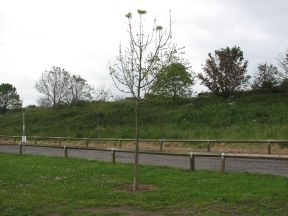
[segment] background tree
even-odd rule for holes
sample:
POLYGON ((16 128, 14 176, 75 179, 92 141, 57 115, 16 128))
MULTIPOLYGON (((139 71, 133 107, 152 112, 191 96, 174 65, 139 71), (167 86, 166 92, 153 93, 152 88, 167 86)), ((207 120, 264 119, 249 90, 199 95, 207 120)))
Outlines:
POLYGON ((235 46, 232 48, 223 48, 219 50, 215 50, 214 56, 210 53, 208 54, 208 58, 203 68, 203 74, 199 73, 198 77, 201 81, 201 83, 205 85, 211 91, 215 94, 226 98, 233 94, 234 92, 239 90, 245 86, 246 86, 250 77, 246 75, 247 69, 248 61, 243 59, 243 53, 239 47, 235 46))
POLYGON ((156 76, 156 80, 151 89, 152 89, 152 93, 159 95, 161 95, 167 97, 171 97, 173 98, 173 102, 176 103, 179 98, 179 97, 183 97, 190 96, 191 94, 191 90, 190 88, 192 84, 193 86, 193 79, 192 75, 189 71, 189 68, 184 65, 184 64, 175 62, 169 65, 162 69, 156 76))
POLYGON ((282 54, 278 60, 279 65, 282 70, 280 72, 281 77, 280 90, 285 92, 288 93, 288 50, 287 48, 286 53, 282 54))
POLYGON ((87 81, 78 75, 71 75, 69 72, 62 68, 53 66, 51 70, 46 72, 41 75, 40 80, 36 83, 35 87, 42 95, 38 102, 41 105, 55 108, 57 105, 66 104, 70 104, 68 105, 74 104, 81 101, 87 101, 92 100, 93 88, 88 85, 87 81))
POLYGON ((67 85, 70 78, 70 76, 69 72, 62 68, 53 66, 50 71, 45 71, 41 76, 38 82, 36 82, 35 88, 36 88, 38 92, 42 94, 42 96, 38 102, 42 105, 50 106, 54 108, 58 105, 63 104, 65 96, 65 92, 67 92, 68 85, 67 85))
POLYGON ((22 107, 22 103, 18 94, 15 87, 13 85, 6 83, 4 83, 0 85, 0 110, 1 112, 5 112, 8 110, 19 109, 22 107))
POLYGON ((254 76, 254 81, 252 85, 252 88, 257 90, 270 91, 276 88, 279 83, 279 73, 278 68, 271 64, 269 65, 266 63, 260 63, 258 66, 256 74, 254 76))
POLYGON ((105 101, 109 101, 113 96, 109 88, 106 88, 104 84, 100 84, 93 92, 93 100, 96 101, 101 102, 105 101))
POLYGON ((93 88, 88 85, 86 80, 81 77, 82 76, 76 75, 69 75, 69 78, 67 83, 67 87, 65 90, 65 95, 64 102, 71 105, 81 101, 88 101, 92 100, 93 96, 92 97, 93 90, 94 92, 93 88))
POLYGON ((283 78, 284 79, 288 79, 288 50, 287 48, 286 53, 282 54, 278 60, 280 68, 282 69, 281 74, 283 78))
POLYGON ((161 25, 156 25, 156 18, 149 35, 144 27, 143 17, 147 12, 144 10, 137 10, 139 20, 136 23, 132 23, 132 13, 125 14, 128 20, 129 46, 124 51, 120 45, 118 57, 115 64, 109 66, 110 73, 115 85, 120 91, 131 94, 135 102, 135 145, 134 168, 133 191, 137 191, 139 186, 139 171, 138 162, 139 140, 139 115, 141 96, 142 96, 150 91, 152 83, 157 73, 164 67, 170 63, 173 56, 177 52, 176 45, 171 43, 171 17, 169 27, 164 29, 161 25))

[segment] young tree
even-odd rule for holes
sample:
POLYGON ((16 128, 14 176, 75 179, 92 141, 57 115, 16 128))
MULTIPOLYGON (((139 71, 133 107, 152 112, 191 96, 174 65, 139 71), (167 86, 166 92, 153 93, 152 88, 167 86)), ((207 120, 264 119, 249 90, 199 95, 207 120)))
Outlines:
POLYGON ((1 112, 5 112, 8 110, 18 109, 22 107, 22 103, 18 94, 15 87, 13 85, 6 83, 4 83, 0 85, 0 110, 1 112))
POLYGON ((258 68, 257 72, 254 77, 254 83, 252 84, 252 88, 255 89, 267 91, 269 91, 276 87, 279 83, 279 73, 278 68, 271 64, 269 65, 266 63, 260 63, 259 65, 258 63, 258 68))
POLYGON ((65 92, 67 92, 67 84, 70 78, 70 76, 69 72, 62 68, 53 66, 52 69, 43 73, 42 74, 38 82, 36 82, 35 87, 37 91, 43 95, 40 99, 39 102, 43 103, 40 105, 47 105, 56 108, 56 105, 63 104, 65 96, 65 92))
POLYGON ((190 86, 193 85, 193 79, 192 75, 189 71, 189 68, 184 65, 184 64, 175 62, 169 65, 161 70, 156 76, 156 80, 152 87, 152 93, 168 97, 172 97, 173 98, 173 102, 176 103, 179 97, 184 97, 189 96, 191 95, 191 91, 190 86))
POLYGON ((204 74, 199 73, 198 77, 201 81, 201 83, 205 85, 211 91, 215 94, 226 98, 233 94, 234 92, 239 90, 245 86, 246 86, 250 77, 246 75, 247 69, 248 61, 243 59, 243 53, 240 48, 235 46, 236 47, 230 48, 228 47, 224 49, 216 50, 214 56, 210 53, 208 54, 208 58, 203 68, 204 74))
POLYGON ((170 63, 173 58, 173 55, 177 52, 176 45, 171 43, 171 17, 169 27, 164 29, 161 25, 156 25, 156 18, 155 20, 150 34, 147 33, 144 27, 144 22, 143 17, 147 12, 144 10, 137 10, 139 20, 134 26, 132 13, 125 14, 128 21, 129 44, 126 50, 123 50, 120 45, 118 57, 115 64, 109 66, 110 74, 116 87, 121 91, 132 95, 135 102, 135 141, 134 172, 133 191, 137 191, 139 186, 139 171, 138 162, 139 140, 139 117, 141 97, 144 94, 149 92, 153 81, 157 73, 164 67, 170 63))

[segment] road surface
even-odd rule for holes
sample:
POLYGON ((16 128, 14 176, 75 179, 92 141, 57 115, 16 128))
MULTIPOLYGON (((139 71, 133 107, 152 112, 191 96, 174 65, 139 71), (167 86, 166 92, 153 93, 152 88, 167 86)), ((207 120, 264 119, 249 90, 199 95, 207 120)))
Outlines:
MULTIPOLYGON (((244 172, 257 173, 277 175, 284 176, 288 176, 288 161, 280 161, 261 159, 257 160, 253 159, 244 159, 226 158, 226 172, 244 172)), ((179 156, 159 155, 139 154, 139 163, 149 165, 160 166, 175 167, 185 169, 189 169, 189 156, 179 156)), ((92 150, 72 149, 68 149, 68 157, 88 159, 89 160, 97 160, 102 161, 111 162, 111 151, 92 150)), ((40 155, 53 156, 64 157, 63 149, 59 148, 26 146, 25 149, 25 155, 40 155)), ((220 158, 196 157, 195 162, 195 170, 221 170, 221 162, 220 158)), ((116 162, 127 163, 133 163, 133 153, 120 152, 116 152, 116 162)), ((0 152, 15 153, 19 153, 19 145, 8 145, 0 144, 0 152)))

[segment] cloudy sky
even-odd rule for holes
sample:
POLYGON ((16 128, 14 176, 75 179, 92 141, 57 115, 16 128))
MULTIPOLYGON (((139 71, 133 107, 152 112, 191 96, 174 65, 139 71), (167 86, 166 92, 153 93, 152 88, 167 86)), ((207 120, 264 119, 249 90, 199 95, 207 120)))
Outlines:
MULTIPOLYGON (((125 13, 129 11, 133 12, 137 9, 144 9, 148 11, 147 18, 157 18, 162 25, 168 24, 169 10, 172 9, 173 29, 173 39, 180 46, 185 46, 186 57, 190 62, 195 73, 201 72, 201 66, 204 62, 208 52, 212 52, 217 49, 235 45, 240 46, 244 53, 244 57, 249 60, 248 74, 252 74, 256 71, 257 63, 266 61, 270 63, 277 64, 276 58, 288 48, 288 0, 282 0, 108 0, 102 1, 86 0, 0 0, 0 83, 9 83, 13 84, 24 101, 24 105, 35 104, 39 95, 33 86, 43 72, 50 69, 54 65, 64 68, 73 74, 78 74, 85 78, 91 86, 96 87, 101 84, 108 86, 112 85, 107 67, 109 63, 114 61, 120 42, 125 42, 127 38, 125 13)), ((200 91, 202 88, 196 87, 195 91, 200 91)), ((117 90, 112 90, 117 94, 117 90)))

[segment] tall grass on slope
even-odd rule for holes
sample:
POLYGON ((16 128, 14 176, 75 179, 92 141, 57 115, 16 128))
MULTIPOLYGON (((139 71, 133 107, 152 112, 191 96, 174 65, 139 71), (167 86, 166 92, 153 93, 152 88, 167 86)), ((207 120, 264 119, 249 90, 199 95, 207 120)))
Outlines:
MULTIPOLYGON (((180 103, 175 105, 168 100, 155 99, 148 101, 144 101, 141 107, 140 134, 141 138, 161 138, 184 139, 288 139, 288 98, 285 94, 279 93, 263 94, 243 95, 238 97, 223 99, 217 97, 199 98, 193 98, 184 100, 180 103)), ((25 109, 27 134, 31 136, 56 136, 108 138, 134 138, 134 114, 133 101, 127 100, 113 102, 83 103, 73 106, 63 106, 55 110, 47 108, 29 108, 25 109)), ((22 125, 22 112, 11 112, 4 114, 0 114, 0 133, 7 135, 21 135, 22 125)))

